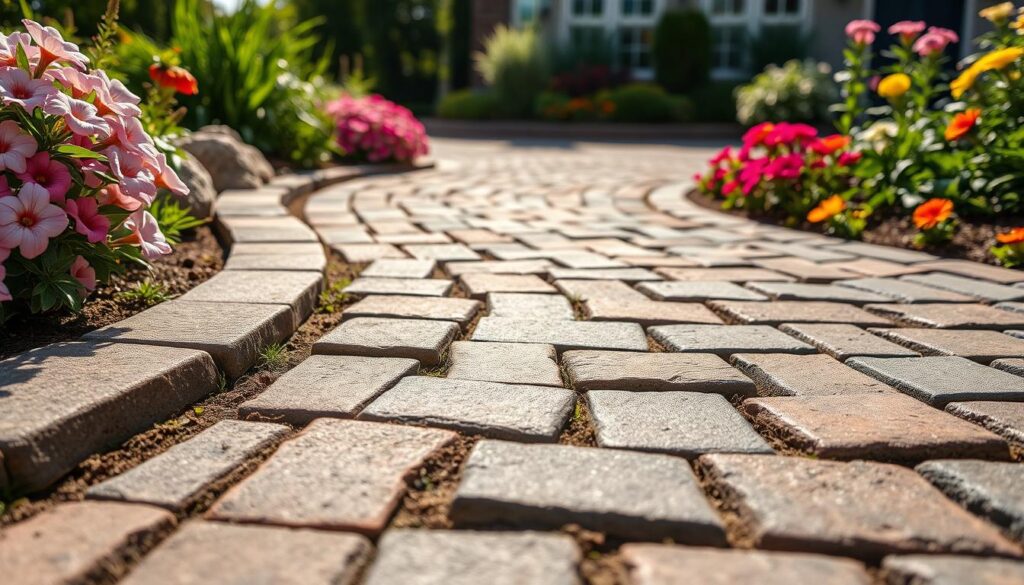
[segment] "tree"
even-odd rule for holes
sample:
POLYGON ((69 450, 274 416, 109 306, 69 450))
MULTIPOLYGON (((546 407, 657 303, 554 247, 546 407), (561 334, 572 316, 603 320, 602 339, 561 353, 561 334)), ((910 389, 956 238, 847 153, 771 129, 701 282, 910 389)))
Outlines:
POLYGON ((653 52, 657 83, 672 93, 685 93, 698 87, 708 80, 710 71, 712 38, 710 25, 703 13, 693 10, 686 11, 669 11, 664 13, 655 31, 653 52))

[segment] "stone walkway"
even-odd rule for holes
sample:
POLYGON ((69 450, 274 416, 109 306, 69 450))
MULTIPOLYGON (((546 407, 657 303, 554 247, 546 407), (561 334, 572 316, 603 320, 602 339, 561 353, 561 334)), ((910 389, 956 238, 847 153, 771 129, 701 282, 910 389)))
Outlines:
POLYGON ((335 183, 329 176, 284 179, 264 190, 225 194, 219 222, 232 248, 226 271, 183 297, 71 342, 0 363, 0 483, 10 491, 44 489, 94 452, 105 450, 217 389, 219 375, 234 380, 254 365, 262 348, 289 337, 315 309, 326 261, 317 239, 362 271, 344 290, 352 297, 341 324, 314 343, 311 356, 239 408, 237 415, 87 491, 85 501, 60 505, 0 531, 0 580, 12 583, 79 583, 121 577, 125 583, 465 584, 874 583, 1024 583, 1024 273, 760 225, 699 208, 683 196, 712 149, 692 147, 438 141, 436 169, 335 183), (305 223, 287 215, 286 200, 319 188, 305 206, 305 223))

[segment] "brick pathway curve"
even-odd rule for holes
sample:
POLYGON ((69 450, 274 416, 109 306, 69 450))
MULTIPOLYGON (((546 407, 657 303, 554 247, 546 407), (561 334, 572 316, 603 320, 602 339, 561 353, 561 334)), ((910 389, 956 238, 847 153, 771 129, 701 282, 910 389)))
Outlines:
POLYGON ((317 236, 349 263, 366 267, 345 291, 359 299, 345 309, 343 323, 316 342, 311 356, 239 409, 239 420, 226 420, 133 469, 90 489, 86 502, 65 504, 0 532, 0 571, 21 583, 64 583, 110 571, 127 550, 170 536, 131 566, 126 583, 478 584, 669 583, 1024 583, 1024 465, 1024 273, 755 224, 699 208, 684 198, 688 179, 711 151, 700 148, 440 142, 437 169, 362 179, 322 189, 305 206, 309 228, 285 216, 275 197, 240 193, 221 219, 235 249, 218 282, 63 348, 47 349, 0 368, 27 415, 0 415, 1 484, 42 486, 93 451, 87 417, 63 412, 78 407, 105 421, 125 409, 168 410, 159 397, 186 380, 189 394, 165 400, 190 404, 214 388, 218 368, 232 378, 249 368, 261 346, 289 335, 311 312, 320 284, 317 236), (264 464, 232 486, 198 519, 185 511, 191 500, 262 452, 276 448, 264 464), (25 399, 18 391, 65 381, 67 367, 93 377, 72 388, 83 404, 48 408, 56 393, 25 399), (409 490, 442 518, 421 518, 403 500, 409 490), (115 406, 102 394, 103 381, 122 381, 115 406), (147 364, 124 348, 145 344, 147 364), (96 363, 107 369, 97 387, 96 363))

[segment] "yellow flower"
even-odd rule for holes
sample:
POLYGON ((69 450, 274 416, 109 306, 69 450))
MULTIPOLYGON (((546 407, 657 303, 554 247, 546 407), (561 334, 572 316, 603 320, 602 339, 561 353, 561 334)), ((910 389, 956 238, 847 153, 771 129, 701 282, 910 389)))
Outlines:
POLYGON ((994 23, 999 23, 1007 20, 1012 16, 1015 9, 1012 2, 1003 2, 1003 3, 983 9, 979 12, 979 16, 994 23))
POLYGON ((908 75, 901 73, 895 73, 887 76, 880 81, 878 87, 878 94, 882 97, 888 99, 896 99, 901 97, 911 88, 911 79, 908 75))
POLYGON ((959 99, 965 91, 973 87, 980 75, 986 71, 1003 69, 1024 55, 1024 48, 1012 47, 990 52, 979 59, 967 69, 956 79, 951 84, 951 92, 954 99, 959 99))
POLYGON ((1021 12, 1015 21, 1010 24, 1010 28, 1017 30, 1019 34, 1024 34, 1024 12, 1021 12))

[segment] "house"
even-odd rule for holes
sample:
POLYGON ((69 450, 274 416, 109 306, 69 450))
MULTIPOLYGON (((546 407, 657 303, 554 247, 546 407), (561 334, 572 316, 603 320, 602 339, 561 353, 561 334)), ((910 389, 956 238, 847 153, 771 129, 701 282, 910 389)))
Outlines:
MULTIPOLYGON (((842 29, 849 20, 865 18, 875 20, 885 28, 899 20, 924 20, 930 24, 955 30, 965 39, 974 38, 984 25, 977 15, 978 10, 998 2, 994 0, 473 0, 474 40, 478 48, 498 23, 513 26, 537 25, 550 40, 560 45, 585 46, 600 43, 610 43, 617 66, 628 69, 637 80, 652 79, 654 74, 651 52, 654 30, 662 13, 674 9, 698 9, 706 14, 712 27, 712 76, 718 79, 745 79, 753 75, 752 56, 758 38, 800 38, 808 57, 839 67, 846 42, 842 29)), ((961 55, 969 53, 969 47, 962 43, 961 55)), ((890 42, 883 34, 879 43, 890 42)))

